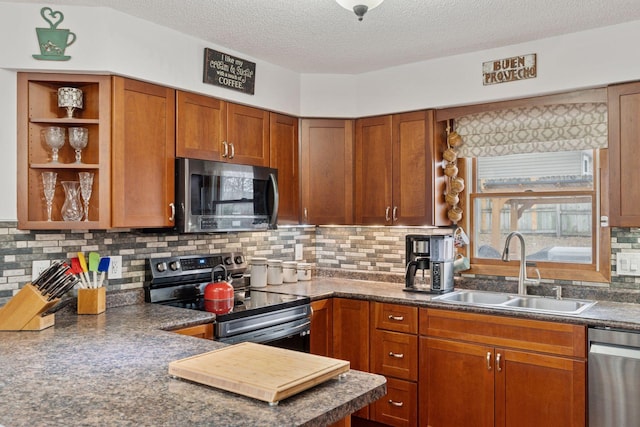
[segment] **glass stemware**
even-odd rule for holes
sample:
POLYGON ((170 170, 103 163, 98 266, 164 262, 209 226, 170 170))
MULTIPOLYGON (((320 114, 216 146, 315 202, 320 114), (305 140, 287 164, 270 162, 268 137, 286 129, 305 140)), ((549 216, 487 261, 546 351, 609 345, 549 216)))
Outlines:
POLYGON ((88 129, 83 127, 70 127, 69 130, 69 142, 71 146, 75 151, 75 163, 82 163, 81 158, 81 151, 87 146, 88 138, 88 129))
POLYGON ((89 202, 92 192, 92 186, 93 182, 94 174, 90 172, 79 172, 79 178, 81 195, 84 202, 84 207, 85 217, 84 221, 89 221, 89 202))
POLYGON ((65 128, 55 126, 51 126, 44 129, 44 136, 46 144, 51 148, 52 152, 52 156, 51 163, 58 163, 58 150, 64 145, 66 130, 65 128))
POLYGON ((44 190, 44 195, 46 203, 47 209, 47 221, 50 222, 52 221, 51 213, 52 215, 52 205, 55 193, 55 188, 57 177, 57 173, 53 172, 42 172, 42 178, 44 190))

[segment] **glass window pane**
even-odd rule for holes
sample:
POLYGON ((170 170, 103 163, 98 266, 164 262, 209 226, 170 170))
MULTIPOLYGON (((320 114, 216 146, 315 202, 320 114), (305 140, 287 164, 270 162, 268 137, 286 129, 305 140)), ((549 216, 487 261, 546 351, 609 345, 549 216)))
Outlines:
POLYGON ((579 151, 517 154, 495 157, 477 158, 477 173, 476 192, 481 193, 498 192, 559 191, 571 189, 580 190, 593 190, 593 162, 594 154, 593 150, 579 151))
MULTIPOLYGON (((506 237, 511 231, 519 231, 525 238, 527 260, 544 262, 591 263, 593 242, 593 205, 591 196, 541 197, 515 196, 513 197, 482 196, 474 199, 474 237, 475 245, 474 256, 480 258, 501 258, 506 237)), ((513 238, 509 254, 510 259, 519 259, 520 250, 518 240, 513 238)))

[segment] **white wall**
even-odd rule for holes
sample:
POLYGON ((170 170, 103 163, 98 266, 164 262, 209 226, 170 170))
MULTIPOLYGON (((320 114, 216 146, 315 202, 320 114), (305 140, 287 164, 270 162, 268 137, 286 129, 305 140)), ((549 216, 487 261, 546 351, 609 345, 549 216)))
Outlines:
POLYGON ((40 16, 40 10, 45 4, 0 3, 0 14, 3 18, 0 34, 4 42, 0 62, 0 177, 2 183, 0 211, 0 220, 16 220, 15 188, 16 184, 16 71, 28 70, 110 73, 123 75, 303 117, 356 117, 447 106, 470 104, 592 87, 620 81, 640 80, 640 55, 635 54, 637 41, 640 37, 640 21, 512 46, 417 63, 359 75, 337 75, 299 74, 214 44, 208 43, 106 8, 52 6, 64 13, 65 19, 59 28, 68 28, 77 34, 78 40, 65 52, 73 58, 66 62, 34 60, 31 55, 39 52, 34 28, 47 26, 40 16), (254 96, 202 83, 203 52, 205 47, 216 49, 256 62, 256 92, 254 96), (490 86, 481 85, 481 62, 529 53, 538 53, 538 78, 490 86))

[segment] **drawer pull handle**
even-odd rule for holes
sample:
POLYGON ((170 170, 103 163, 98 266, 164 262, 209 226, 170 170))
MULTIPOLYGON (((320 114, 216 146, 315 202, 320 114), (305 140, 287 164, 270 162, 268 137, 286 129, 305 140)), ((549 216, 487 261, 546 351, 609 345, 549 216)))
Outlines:
POLYGON ((404 320, 404 316, 397 316, 389 315, 388 318, 389 320, 398 321, 402 321, 404 320))
POLYGON ((487 370, 491 371, 490 370, 492 369, 491 364, 491 352, 487 352, 486 358, 487 366, 487 370))
POLYGON ((400 358, 404 358, 404 354, 402 353, 397 353, 389 352, 389 356, 392 357, 402 359, 400 358))
POLYGON ((389 405, 390 404, 397 407, 401 407, 403 406, 403 402, 397 402, 390 399, 388 401, 389 405))

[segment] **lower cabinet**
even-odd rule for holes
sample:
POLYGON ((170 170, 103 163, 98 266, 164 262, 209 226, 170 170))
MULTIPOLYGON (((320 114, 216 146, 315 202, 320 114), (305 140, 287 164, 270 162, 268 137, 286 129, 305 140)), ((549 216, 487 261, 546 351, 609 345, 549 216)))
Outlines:
POLYGON ((310 341, 310 353, 323 356, 333 357, 333 299, 330 298, 311 302, 312 311, 310 341))
POLYGON ((563 426, 584 426, 586 421, 586 354, 585 327, 549 322, 440 310, 422 309, 420 315, 420 338, 420 425, 431 426, 563 426))
POLYGON ((210 324, 205 324, 197 325, 190 327, 183 328, 175 330, 173 332, 194 337, 213 340, 213 323, 208 323, 210 324))

